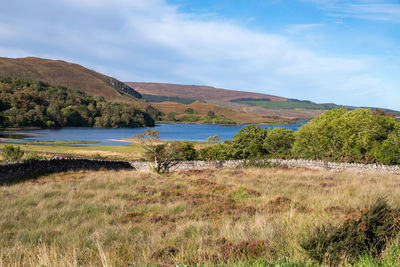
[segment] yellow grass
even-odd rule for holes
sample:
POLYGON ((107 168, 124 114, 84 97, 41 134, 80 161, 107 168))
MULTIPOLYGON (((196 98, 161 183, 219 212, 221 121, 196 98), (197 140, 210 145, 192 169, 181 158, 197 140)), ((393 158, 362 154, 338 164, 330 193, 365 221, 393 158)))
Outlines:
POLYGON ((298 244, 313 226, 328 222, 340 222, 346 213, 355 208, 365 206, 373 200, 375 195, 389 195, 392 203, 400 202, 400 175, 360 174, 348 172, 329 172, 300 169, 254 169, 241 170, 201 171, 184 171, 163 175, 147 172, 126 171, 74 172, 50 175, 34 181, 0 187, 0 266, 129 266, 146 266, 202 263, 206 265, 221 263, 247 262, 254 258, 262 258, 272 262, 289 261, 307 264, 312 263, 298 244))

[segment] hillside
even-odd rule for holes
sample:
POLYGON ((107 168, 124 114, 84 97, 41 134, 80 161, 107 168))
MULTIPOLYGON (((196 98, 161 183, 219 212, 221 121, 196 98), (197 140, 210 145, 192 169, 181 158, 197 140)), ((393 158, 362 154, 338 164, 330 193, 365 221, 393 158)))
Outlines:
POLYGON ((52 86, 47 83, 40 81, 5 78, 0 78, 0 128, 9 127, 32 127, 49 128, 72 127, 88 127, 109 128, 154 126, 154 119, 147 113, 139 109, 134 105, 123 103, 117 103, 106 101, 102 98, 90 96, 83 92, 59 86, 52 86))
MULTIPOLYGON (((292 120, 306 120, 319 115, 326 109, 327 104, 316 104, 309 101, 300 101, 283 97, 266 94, 231 90, 216 88, 208 86, 187 85, 183 85, 160 83, 132 82, 124 82, 135 88, 146 99, 165 113, 165 106, 170 108, 174 105, 169 102, 184 104, 191 104, 197 100, 201 101, 205 104, 212 104, 221 107, 228 108, 233 113, 238 112, 246 115, 246 119, 250 119, 249 123, 257 123, 261 120, 255 118, 267 117, 274 118, 278 117, 283 119, 292 120)), ((341 107, 334 104, 330 106, 341 107)), ((181 106, 176 104, 177 108, 181 106)))
MULTIPOLYGON (((239 91, 216 88, 208 86, 187 85, 183 85, 160 83, 134 82, 127 82, 125 83, 133 87, 148 101, 157 106, 164 112, 164 107, 172 107, 174 102, 177 108, 179 103, 188 105, 200 100, 205 105, 210 104, 222 107, 228 108, 232 113, 237 112, 246 113, 246 117, 252 120, 247 123, 257 123, 258 119, 253 119, 252 116, 261 117, 278 117, 282 119, 295 120, 308 120, 317 116, 328 110, 343 108, 350 110, 358 108, 358 107, 339 105, 332 103, 317 103, 306 100, 291 99, 279 96, 275 96, 267 94, 239 91)), ((387 113, 398 116, 399 112, 394 110, 386 109, 382 109, 378 107, 360 107, 363 108, 369 108, 373 110, 380 109, 387 113)))
MULTIPOLYGON (((142 100, 142 96, 135 88, 143 88, 143 85, 132 83, 128 85, 113 78, 102 74, 79 65, 59 60, 54 60, 31 57, 17 59, 0 57, 0 77, 10 77, 20 79, 43 81, 55 86, 62 86, 82 91, 92 96, 103 96, 107 101, 118 102, 132 103, 145 110, 149 104, 142 100)), ((230 100, 238 98, 253 98, 262 99, 267 97, 278 100, 285 99, 267 95, 250 93, 219 89, 205 86, 190 86, 191 90, 186 90, 186 95, 182 96, 177 95, 169 97, 158 97, 152 93, 145 98, 150 102, 160 103, 152 105, 158 108, 165 116, 160 121, 199 123, 218 123, 227 124, 260 123, 277 124, 283 121, 267 114, 246 113, 241 110, 233 110, 229 105, 226 107, 211 105, 205 103, 201 104, 201 108, 197 107, 196 113, 189 116, 184 112, 190 106, 181 105, 175 106, 170 103, 176 103, 191 104, 197 100, 210 99, 217 99, 224 103, 229 103, 230 100), (203 117, 210 111, 216 112, 216 116, 212 118, 207 118, 203 117), (196 90, 201 96, 201 98, 191 99, 190 97, 196 90), (172 112, 176 115, 174 119, 170 120, 167 115, 172 112), (169 104, 161 103, 169 100, 169 104)), ((160 91, 160 93, 167 94, 174 91, 171 88, 178 92, 185 86, 167 85, 165 91, 160 91)), ((283 123, 289 123, 284 120, 283 123)), ((235 102, 232 106, 236 106, 235 102)))
POLYGON ((122 102, 131 102, 143 98, 140 94, 132 88, 114 78, 107 76, 86 68, 80 65, 59 60, 53 60, 33 57, 19 58, 10 58, 0 57, 0 77, 9 77, 23 79, 40 80, 55 86, 63 86, 79 90, 91 95, 98 96, 102 96, 108 100, 122 102))
POLYGON ((159 103, 150 103, 155 107, 163 112, 165 115, 163 119, 164 121, 187 122, 209 123, 222 124, 245 124, 249 123, 264 124, 290 124, 294 122, 280 117, 267 114, 256 114, 242 111, 234 110, 230 108, 217 105, 204 103, 199 101, 196 101, 190 104, 185 104, 174 102, 166 101, 159 103), (213 115, 209 116, 211 111, 213 115))
POLYGON ((134 88, 143 94, 158 95, 164 96, 186 98, 206 101, 211 99, 217 101, 229 101, 240 98, 265 99, 269 99, 273 101, 280 100, 286 100, 286 98, 282 97, 258 93, 231 90, 216 88, 208 86, 187 85, 183 85, 160 83, 127 82, 125 83, 134 88))

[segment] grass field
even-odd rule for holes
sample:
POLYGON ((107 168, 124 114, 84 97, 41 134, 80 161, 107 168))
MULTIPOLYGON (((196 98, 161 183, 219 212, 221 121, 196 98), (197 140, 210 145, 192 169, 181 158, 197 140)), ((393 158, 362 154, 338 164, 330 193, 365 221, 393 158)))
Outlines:
POLYGON ((297 110, 295 109, 302 110, 328 110, 337 108, 341 108, 342 106, 330 103, 322 104, 318 104, 310 101, 290 100, 292 99, 285 100, 273 101, 269 101, 257 99, 236 99, 231 102, 246 104, 253 106, 259 106, 264 108, 273 109, 288 109, 293 110, 291 109, 297 110))
MULTIPOLYGON (((143 157, 144 150, 139 144, 135 144, 114 146, 74 146, 52 145, 32 145, 19 145, 25 153, 37 153, 51 156, 58 155, 82 157, 88 158, 95 157, 102 157, 107 159, 124 160, 137 160, 143 157)), ((2 149, 8 143, 0 143, 0 149, 2 149)))
MULTIPOLYGON (((191 265, 218 266, 262 266, 268 263, 288 263, 274 266, 309 266, 313 263, 299 244, 316 225, 341 222, 347 213, 357 208, 367 206, 377 194, 390 196, 390 204, 400 203, 400 175, 359 174, 347 172, 328 172, 300 169, 252 169, 185 171, 160 175, 149 172, 124 171, 118 172, 107 171, 54 174, 32 181, 0 187, 0 266, 177 266, 191 265)), ((357 266, 376 266, 374 262, 365 257, 357 266)), ((400 263, 396 257, 391 258, 385 252, 381 261, 390 258, 393 267, 400 263)))

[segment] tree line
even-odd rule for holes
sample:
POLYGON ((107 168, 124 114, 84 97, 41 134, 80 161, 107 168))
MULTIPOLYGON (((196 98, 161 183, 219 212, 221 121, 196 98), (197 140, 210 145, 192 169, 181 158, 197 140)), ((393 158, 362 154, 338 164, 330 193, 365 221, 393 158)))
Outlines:
POLYGON ((320 159, 325 160, 367 163, 400 164, 400 123, 394 118, 378 112, 373 112, 369 109, 358 109, 350 111, 343 109, 335 109, 326 112, 300 127, 297 132, 282 128, 266 129, 252 125, 243 128, 235 134, 232 140, 214 144, 200 150, 199 154, 202 159, 213 160, 240 159, 285 158, 320 159))
POLYGON ((232 139, 222 142, 218 136, 208 137, 208 144, 199 149, 194 149, 193 145, 188 144, 169 146, 164 145, 153 151, 152 161, 157 151, 161 151, 160 154, 175 154, 174 160, 219 160, 285 158, 294 158, 348 162, 393 164, 400 164, 400 123, 395 118, 388 116, 381 112, 373 112, 369 109, 359 109, 350 111, 343 109, 336 109, 327 111, 299 128, 297 132, 289 129, 279 128, 267 129, 252 125, 248 125, 235 134, 232 139), (169 149, 175 149, 175 152, 165 153, 169 149))
POLYGON ((139 109, 131 104, 107 102, 103 97, 89 96, 83 92, 60 86, 53 86, 47 83, 39 81, 15 79, 11 78, 0 78, 0 127, 33 127, 48 128, 71 127, 93 127, 104 128, 135 127, 154 126, 154 118, 150 114, 139 109))

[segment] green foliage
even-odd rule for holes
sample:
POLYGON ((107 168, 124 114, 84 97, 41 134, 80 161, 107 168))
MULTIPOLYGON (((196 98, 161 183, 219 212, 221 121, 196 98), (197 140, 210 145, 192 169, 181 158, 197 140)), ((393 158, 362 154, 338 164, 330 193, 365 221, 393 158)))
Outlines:
POLYGON ((196 101, 195 99, 184 98, 178 97, 173 97, 157 95, 143 94, 141 94, 143 98, 150 102, 160 103, 161 102, 167 102, 165 101, 171 102, 175 102, 189 105, 196 101))
POLYGON ((68 127, 103 127, 108 128, 154 126, 154 119, 151 117, 156 117, 158 111, 152 110, 152 115, 142 111, 131 105, 127 104, 106 102, 104 98, 89 96, 82 92, 58 86, 52 86, 46 83, 38 81, 31 81, 6 78, 0 78, 0 83, 3 87, 0 91, 0 102, 2 103, 0 111, 0 127, 38 127, 45 128, 68 127))
POLYGON ((281 128, 282 127, 276 127, 278 128, 268 129, 266 137, 263 144, 264 149, 269 152, 267 153, 276 157, 289 157, 291 154, 291 150, 294 143, 295 137, 295 133, 293 130, 281 128))
POLYGON ((297 157, 316 159, 326 158, 331 159, 344 159, 347 161, 354 161, 371 162, 377 154, 377 149, 385 139, 386 140, 395 127, 396 122, 393 118, 378 116, 373 114, 371 110, 361 109, 350 111, 342 109, 337 109, 326 112, 310 121, 308 124, 304 125, 298 130, 293 147, 293 152, 297 157))
POLYGON ((398 234, 400 229, 400 212, 398 208, 391 208, 388 204, 386 198, 379 197, 370 207, 361 209, 348 215, 340 225, 323 225, 314 229, 310 236, 300 244, 305 250, 309 256, 318 262, 336 266, 341 263, 347 262, 352 263, 356 262, 360 256, 368 255, 374 258, 379 258, 383 252, 391 243, 398 234))
POLYGON ((182 161, 189 160, 193 160, 197 159, 197 153, 194 147, 193 143, 187 141, 163 143, 159 143, 159 131, 155 130, 149 130, 149 129, 145 131, 145 133, 136 135, 136 137, 142 145, 146 152, 147 159, 154 162, 154 168, 156 172, 161 173, 167 172, 172 167, 179 164, 182 161))
POLYGON ((197 114, 197 112, 196 112, 191 108, 187 108, 185 111, 185 113, 190 114, 197 114))
POLYGON ((34 153, 30 152, 32 153, 25 154, 22 159, 25 161, 32 160, 38 160, 45 159, 48 157, 44 156, 34 153))
POLYGON ((199 158, 202 160, 210 161, 211 160, 228 160, 233 158, 232 155, 232 142, 230 141, 226 141, 222 143, 217 143, 211 146, 209 146, 202 148, 199 152, 199 158))
POLYGON ((208 136, 210 137, 206 138, 206 142, 209 143, 218 143, 222 140, 221 137, 217 136, 219 135, 215 135, 213 136, 208 136))
POLYGON ((198 157, 197 152, 194 147, 194 144, 191 142, 186 141, 183 141, 179 142, 180 149, 178 150, 182 151, 182 159, 185 160, 196 160, 198 157))
POLYGON ((242 128, 239 132, 234 135, 232 142, 232 159, 247 159, 262 158, 266 156, 268 152, 264 147, 264 142, 267 136, 267 130, 258 126, 257 127, 253 125, 249 125, 242 128))
POLYGON ((3 157, 6 162, 11 163, 20 162, 24 154, 24 151, 18 146, 6 145, 3 147, 3 151, 2 153, 3 157))
POLYGON ((395 165, 396 164, 400 164, 400 123, 397 123, 394 130, 388 135, 387 139, 382 142, 382 145, 376 147, 375 149, 375 153, 374 154, 377 160, 377 161, 381 162, 385 164, 395 165))

